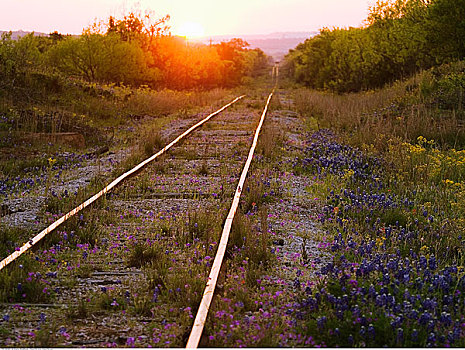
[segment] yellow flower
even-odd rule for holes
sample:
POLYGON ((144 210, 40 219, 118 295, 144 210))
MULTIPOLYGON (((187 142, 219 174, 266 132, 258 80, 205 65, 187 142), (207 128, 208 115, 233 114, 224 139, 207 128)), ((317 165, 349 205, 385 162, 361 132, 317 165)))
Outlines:
POLYGON ((379 236, 376 240, 376 245, 379 247, 383 245, 385 240, 386 240, 386 238, 382 236, 380 238, 379 236))
POLYGON ((54 165, 55 164, 57 160, 52 157, 50 157, 49 159, 48 157, 48 162, 50 167, 54 165))
POLYGON ((429 249, 429 247, 425 245, 421 247, 420 251, 423 251, 421 252, 426 251, 426 253, 429 249))
POLYGON ((355 173, 354 170, 350 169, 348 169, 344 170, 345 174, 343 176, 343 180, 347 180, 353 177, 354 173, 355 173))

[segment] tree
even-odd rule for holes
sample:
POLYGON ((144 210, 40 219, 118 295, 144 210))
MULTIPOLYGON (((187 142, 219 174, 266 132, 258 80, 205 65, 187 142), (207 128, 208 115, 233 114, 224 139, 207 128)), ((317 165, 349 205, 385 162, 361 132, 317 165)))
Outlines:
POLYGON ((328 88, 333 91, 344 92, 376 88, 399 79, 406 78, 421 69, 427 69, 435 64, 463 58, 465 54, 465 0, 378 0, 371 9, 364 28, 358 28, 323 30, 319 34, 300 45, 287 56, 288 65, 296 81, 313 88, 328 88))
POLYGON ((465 56, 465 0, 434 0, 428 8, 427 19, 427 37, 434 55, 438 63, 445 62, 451 60, 463 59, 465 56))
POLYGON ((169 14, 159 18, 155 15, 153 11, 147 11, 144 15, 139 11, 131 11, 128 15, 124 15, 122 19, 117 19, 112 16, 109 17, 108 23, 106 26, 106 31, 108 34, 113 33, 118 33, 123 41, 128 41, 139 40, 141 45, 146 46, 150 46, 154 38, 159 37, 166 34, 169 29, 168 22, 170 18, 169 14))
POLYGON ((135 85, 159 79, 160 73, 155 70, 151 70, 147 68, 143 51, 137 44, 128 42, 121 41, 117 34, 100 35, 100 34, 85 33, 78 38, 68 38, 58 43, 49 53, 50 62, 63 72, 68 74, 82 77, 89 81, 114 82, 120 82, 135 85))

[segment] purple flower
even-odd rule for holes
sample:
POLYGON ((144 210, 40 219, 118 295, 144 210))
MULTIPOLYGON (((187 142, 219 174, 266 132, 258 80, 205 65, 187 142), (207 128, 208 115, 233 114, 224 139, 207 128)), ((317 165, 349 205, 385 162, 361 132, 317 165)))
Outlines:
POLYGON ((403 339, 404 332, 402 328, 398 328, 397 331, 397 341, 398 343, 402 343, 403 339))
POLYGON ((133 337, 128 337, 126 343, 126 345, 130 347, 134 347, 135 343, 135 338, 133 337))
POLYGON ((327 320, 326 316, 322 316, 317 319, 317 325, 320 329, 324 328, 325 325, 327 320))
POLYGON ((375 329, 373 325, 371 323, 368 327, 367 332, 368 330, 368 336, 369 334, 370 338, 374 339, 375 337, 375 329))
POLYGON ((427 340, 428 342, 429 343, 433 345, 436 341, 436 337, 435 333, 431 332, 428 336, 427 340))
POLYGON ((411 338, 413 342, 417 342, 418 340, 418 330, 414 329, 413 330, 411 336, 411 338))

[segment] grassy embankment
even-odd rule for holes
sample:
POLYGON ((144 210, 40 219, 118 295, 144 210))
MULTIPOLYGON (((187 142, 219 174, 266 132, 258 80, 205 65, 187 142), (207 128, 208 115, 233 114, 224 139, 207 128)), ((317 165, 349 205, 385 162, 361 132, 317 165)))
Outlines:
POLYGON ((465 87, 464 62, 458 62, 423 72, 410 79, 378 91, 344 95, 332 95, 305 90, 295 91, 297 109, 307 117, 310 130, 329 128, 335 132, 321 130, 310 136, 305 158, 296 163, 298 170, 319 176, 311 190, 326 201, 320 219, 327 231, 324 247, 334 255, 333 261, 320 272, 326 277, 320 285, 303 296, 296 315, 298 324, 319 343, 331 346, 464 346, 464 243, 463 236, 465 220, 465 159, 464 108, 463 91, 465 87))

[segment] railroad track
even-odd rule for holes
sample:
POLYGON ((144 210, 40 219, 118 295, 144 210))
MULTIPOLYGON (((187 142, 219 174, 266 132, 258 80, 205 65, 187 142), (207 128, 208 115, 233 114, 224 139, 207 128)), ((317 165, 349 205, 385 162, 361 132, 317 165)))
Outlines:
POLYGON ((154 156, 114 181, 93 197, 33 238, 0 264, 0 268, 11 269, 11 275, 20 274, 30 267, 28 283, 11 286, 12 302, 1 306, 0 311, 8 318, 2 326, 6 331, 0 333, 1 344, 10 346, 51 345, 95 346, 122 345, 149 346, 157 337, 167 345, 198 346, 227 246, 228 238, 247 174, 272 94, 265 100, 264 96, 255 100, 248 98, 243 103, 216 115, 211 115, 202 127, 198 125, 188 130, 189 137, 178 138, 154 156), (194 324, 193 331, 173 325, 175 321, 186 317, 185 324, 194 324), (43 244, 33 250, 28 250, 51 232, 50 246, 43 244), (59 225, 73 216, 71 224, 59 225), (246 105, 260 105, 265 109, 251 108, 246 105), (193 312, 201 304, 198 315, 193 312), (174 329, 164 333, 168 326, 174 329))

